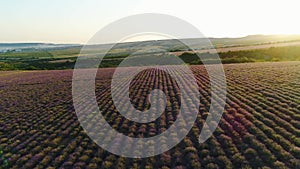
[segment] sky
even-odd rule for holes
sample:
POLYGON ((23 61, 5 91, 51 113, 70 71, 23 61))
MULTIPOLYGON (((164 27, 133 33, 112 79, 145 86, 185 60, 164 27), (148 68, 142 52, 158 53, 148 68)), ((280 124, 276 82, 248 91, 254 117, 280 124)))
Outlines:
POLYGON ((198 28, 206 37, 239 37, 256 34, 300 34, 300 25, 299 20, 300 12, 297 0, 280 0, 276 1, 272 0, 210 0, 127 0, 27 0, 0 0, 0 19, 1 23, 0 32, 0 42, 36 42, 59 43, 77 43, 84 44, 98 31, 106 25, 124 17, 135 14, 146 13, 159 13, 172 15, 185 20, 198 28))

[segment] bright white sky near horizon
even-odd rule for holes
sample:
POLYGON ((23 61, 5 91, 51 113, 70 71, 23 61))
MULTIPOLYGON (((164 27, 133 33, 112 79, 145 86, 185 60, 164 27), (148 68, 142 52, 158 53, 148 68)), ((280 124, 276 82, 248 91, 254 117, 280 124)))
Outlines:
POLYGON ((206 37, 238 37, 256 34, 300 34, 300 26, 299 19, 300 13, 298 0, 280 0, 276 1, 260 0, 206 0, 204 1, 198 0, 115 0, 16 0, 0 0, 0 18, 1 22, 0 33, 0 42, 40 42, 63 43, 79 43, 83 44, 89 40, 96 32, 106 25, 120 18, 134 14, 145 13, 161 13, 175 16, 185 20, 197 27, 206 37))

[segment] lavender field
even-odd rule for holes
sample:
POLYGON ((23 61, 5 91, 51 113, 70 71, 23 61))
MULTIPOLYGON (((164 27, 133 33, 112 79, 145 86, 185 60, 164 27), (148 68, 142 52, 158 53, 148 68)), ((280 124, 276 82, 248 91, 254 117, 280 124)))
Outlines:
MULTIPOLYGON (((207 116, 210 105, 210 91, 209 78, 203 65, 190 66, 198 83, 200 96, 199 111, 196 122, 187 136, 176 146, 167 152, 153 157, 138 159, 121 157, 110 153, 101 148, 90 139, 80 125, 73 106, 72 95, 72 70, 34 71, 10 71, 0 72, 0 168, 50 168, 142 168, 153 169, 160 168, 165 169, 174 168, 178 169, 201 168, 215 169, 232 168, 300 168, 300 62, 275 62, 271 63, 260 63, 230 64, 224 65, 227 83, 227 99, 224 113, 217 129, 207 141, 201 145, 198 141, 198 137, 207 116)), ((111 78, 114 72, 114 68, 106 68, 99 71, 96 81, 96 94, 99 107, 109 124, 116 130, 132 137, 151 137, 164 131, 174 123, 180 102, 177 96, 178 88, 174 81, 160 70, 150 69, 139 73, 135 79, 138 83, 132 83, 132 104, 138 109, 143 110, 148 107, 147 96, 149 89, 158 88, 168 94, 170 101, 167 105, 166 110, 156 121, 146 124, 134 122, 124 118, 117 112, 110 97, 110 88, 111 78)), ((130 152, 131 147, 126 147, 130 152)))

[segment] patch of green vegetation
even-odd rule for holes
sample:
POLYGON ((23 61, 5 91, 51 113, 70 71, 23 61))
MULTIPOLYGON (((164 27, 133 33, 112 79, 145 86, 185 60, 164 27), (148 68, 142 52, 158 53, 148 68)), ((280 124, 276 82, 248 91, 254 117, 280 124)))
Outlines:
POLYGON ((36 52, 13 52, 1 53, 0 55, 0 59, 3 60, 26 60, 31 59, 48 58, 52 58, 54 55, 47 51, 40 51, 36 52))
MULTIPOLYGON (((44 50, 21 52, 9 52, 0 54, 0 70, 36 70, 73 69, 78 55, 80 51, 79 47, 75 48, 71 48, 51 50, 44 50)), ((222 63, 226 64, 233 63, 259 62, 263 62, 288 61, 300 61, 300 46, 289 46, 287 47, 273 47, 266 49, 249 50, 241 51, 231 51, 219 53, 222 63)), ((100 68, 107 67, 115 67, 119 65, 122 61, 124 59, 129 56, 132 51, 130 50, 111 50, 104 58, 99 66, 100 68)), ((194 65, 203 64, 197 55, 201 55, 201 57, 208 63, 214 63, 213 56, 215 54, 207 53, 197 53, 197 54, 189 52, 182 53, 179 57, 187 64, 194 65)), ((155 57, 161 58, 161 63, 168 63, 164 62, 168 60, 168 54, 159 53, 155 52, 155 57)), ((144 62, 151 62, 151 59, 145 59, 144 62)), ((142 55, 149 55, 149 53, 146 53, 142 55)))
MULTIPOLYGON (((300 46, 289 46, 287 47, 273 47, 266 49, 249 50, 241 51, 231 51, 219 53, 220 58, 223 64, 236 63, 260 62, 267 62, 288 61, 300 61, 300 46)), ((185 52, 179 56, 184 62, 195 65, 198 64, 202 64, 202 62, 197 55, 197 54, 185 52)), ((207 53, 198 53, 198 55, 199 55, 206 60, 211 60, 212 57, 213 59, 213 54, 207 53)))
POLYGON ((244 57, 250 59, 254 61, 260 62, 265 61, 296 61, 300 60, 300 46, 289 46, 285 47, 273 47, 266 49, 261 49, 245 51, 237 51, 231 52, 231 51, 219 54, 222 59, 231 58, 240 58, 244 57))

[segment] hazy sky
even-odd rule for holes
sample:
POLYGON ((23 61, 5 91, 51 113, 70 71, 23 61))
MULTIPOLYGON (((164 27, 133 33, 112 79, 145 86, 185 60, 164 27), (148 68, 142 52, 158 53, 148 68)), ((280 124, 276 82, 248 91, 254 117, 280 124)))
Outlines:
POLYGON ((141 13, 158 13, 169 14, 184 19, 197 27, 205 36, 212 37, 237 37, 252 34, 300 34, 300 26, 299 19, 300 13, 298 0, 293 1, 291 0, 246 0, 206 0, 204 1, 198 0, 116 0, 18 0, 0 0, 0 19, 1 23, 0 32, 0 42, 43 42, 66 43, 84 43, 92 37, 94 33, 109 23, 126 16, 141 13))

